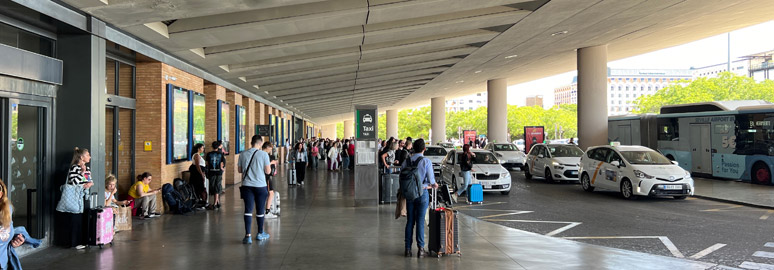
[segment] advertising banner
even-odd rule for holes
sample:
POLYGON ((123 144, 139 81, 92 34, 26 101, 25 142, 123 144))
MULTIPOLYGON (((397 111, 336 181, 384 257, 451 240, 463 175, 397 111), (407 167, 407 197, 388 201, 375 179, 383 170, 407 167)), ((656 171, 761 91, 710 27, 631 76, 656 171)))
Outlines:
POLYGON ((524 147, 525 152, 529 152, 531 148, 534 144, 541 143, 545 140, 544 126, 524 126, 525 145, 525 149, 524 147))
POLYGON ((474 130, 464 130, 463 133, 463 145, 466 144, 474 144, 475 140, 476 140, 477 132, 474 130))

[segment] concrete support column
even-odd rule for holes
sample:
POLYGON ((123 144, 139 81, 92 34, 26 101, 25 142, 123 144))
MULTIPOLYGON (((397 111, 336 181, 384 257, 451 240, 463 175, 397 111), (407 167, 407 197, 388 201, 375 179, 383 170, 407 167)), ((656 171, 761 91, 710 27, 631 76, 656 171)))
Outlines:
POLYGON ((578 139, 581 149, 585 149, 590 146, 601 145, 607 144, 608 140, 607 109, 607 45, 583 48, 577 50, 578 88, 578 111, 577 113, 578 139))
POLYGON ((323 125, 322 128, 322 138, 328 138, 332 139, 337 137, 336 134, 336 124, 329 124, 327 125, 323 125))
POLYGON ((386 113, 386 136, 387 138, 392 137, 398 138, 398 111, 396 110, 387 110, 386 113))
POLYGON ((348 139, 355 136, 354 125, 354 120, 345 120, 343 125, 344 131, 344 138, 348 139))
POLYGON ((494 79, 487 81, 487 93, 488 97, 487 102, 487 136, 488 142, 495 143, 493 142, 503 143, 508 141, 507 134, 507 127, 508 123, 507 118, 507 79, 494 79))
POLYGON ((431 128, 432 132, 431 137, 431 141, 433 145, 446 140, 445 133, 445 111, 446 113, 445 104, 445 97, 435 97, 431 99, 431 128))

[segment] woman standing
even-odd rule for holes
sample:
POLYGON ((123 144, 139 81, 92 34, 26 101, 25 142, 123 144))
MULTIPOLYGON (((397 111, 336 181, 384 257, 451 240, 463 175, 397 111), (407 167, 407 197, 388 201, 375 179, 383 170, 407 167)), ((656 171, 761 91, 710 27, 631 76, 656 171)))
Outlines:
MULTIPOLYGON (((69 248, 74 247, 77 249, 84 249, 86 246, 82 244, 83 237, 82 233, 83 227, 83 208, 78 212, 69 212, 57 211, 59 224, 57 224, 56 229, 57 241, 59 245, 69 248)), ((73 156, 67 178, 66 185, 74 186, 86 195, 88 189, 94 184, 91 178, 90 168, 86 164, 90 162, 90 152, 86 149, 82 149, 75 147, 73 156)), ((83 196, 78 196, 79 199, 78 204, 83 205, 83 196)))
POLYGON ((318 166, 319 154, 319 145, 318 147, 319 142, 314 142, 310 151, 311 153, 310 162, 311 160, 311 165, 312 169, 317 170, 318 166))
POLYGON ((462 195, 462 193, 466 191, 471 181, 471 176, 472 164, 474 157, 475 159, 475 154, 470 151, 470 145, 467 144, 463 146, 463 152, 459 159, 459 162, 461 171, 461 175, 463 179, 463 184, 461 188, 460 187, 454 197, 454 200, 457 201, 457 198, 462 195))
POLYGON ((303 143, 297 143, 294 149, 294 156, 292 157, 295 161, 295 165, 297 177, 297 180, 300 185, 303 185, 305 176, 305 172, 307 165, 307 153, 303 143))
POLYGON ((339 142, 335 142, 333 146, 330 149, 328 153, 329 163, 330 164, 329 169, 333 171, 338 171, 339 163, 338 159, 339 155, 339 146, 340 148, 339 142))
POLYGON ((197 144, 192 147, 192 157, 193 163, 189 166, 190 177, 189 181, 194 188, 196 193, 203 202, 208 198, 205 185, 205 179, 206 175, 205 172, 206 168, 205 167, 206 163, 202 155, 204 151, 204 146, 201 142, 197 144))
POLYGON ((28 239, 24 238, 29 236, 24 227, 21 227, 14 229, 12 219, 12 214, 13 208, 10 201, 7 196, 7 187, 1 179, 0 182, 0 269, 22 269, 18 258, 13 250, 23 244, 28 240, 30 240, 29 244, 36 248, 40 244, 39 240, 30 238, 28 239))
POLYGON ((346 149, 348 149, 349 140, 347 139, 345 139, 343 144, 340 150, 342 163, 342 170, 347 170, 349 166, 350 158, 346 149))

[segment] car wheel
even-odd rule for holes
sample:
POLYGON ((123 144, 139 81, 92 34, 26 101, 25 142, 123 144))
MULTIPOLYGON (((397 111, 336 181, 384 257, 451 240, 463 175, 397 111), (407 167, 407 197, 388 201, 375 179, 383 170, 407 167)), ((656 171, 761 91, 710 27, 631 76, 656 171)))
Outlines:
POLYGON ((547 182, 556 182, 553 177, 550 171, 550 169, 546 168, 545 172, 544 177, 547 182))
POLYGON ((531 175, 530 170, 528 166, 525 166, 524 168, 525 178, 529 180, 532 179, 532 173, 531 175))
POLYGON ((581 184, 584 191, 591 192, 593 192, 595 188, 596 187, 591 186, 590 180, 588 174, 583 173, 581 180, 581 184))
POLYGON ((674 196, 673 198, 677 200, 683 200, 687 198, 687 196, 674 196))
POLYGON ((636 195, 635 194, 634 196, 632 183, 627 179, 624 179, 621 184, 621 194, 623 198, 630 200, 636 199, 636 195))
POLYGON ((756 162, 752 168, 752 175, 751 173, 752 182, 756 184, 771 185, 772 183, 771 177, 771 173, 769 169, 764 162, 756 162))

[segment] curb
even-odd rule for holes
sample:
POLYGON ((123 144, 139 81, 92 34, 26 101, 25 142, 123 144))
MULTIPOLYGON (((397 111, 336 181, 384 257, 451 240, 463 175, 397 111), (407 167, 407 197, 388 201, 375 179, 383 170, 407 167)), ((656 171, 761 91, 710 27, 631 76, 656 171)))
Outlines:
POLYGON ((700 195, 694 195, 691 197, 693 197, 710 200, 741 205, 757 208, 767 209, 774 210, 774 206, 759 205, 757 204, 738 201, 713 197, 700 195))

